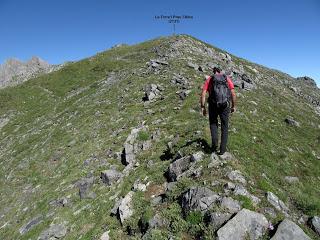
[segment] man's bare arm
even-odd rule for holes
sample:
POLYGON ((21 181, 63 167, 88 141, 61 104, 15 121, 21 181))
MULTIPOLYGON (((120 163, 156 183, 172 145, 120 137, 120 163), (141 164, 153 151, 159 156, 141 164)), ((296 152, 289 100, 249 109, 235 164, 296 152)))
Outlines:
POLYGON ((205 104, 206 102, 206 92, 208 92, 204 90, 204 92, 203 90, 201 96, 200 100, 201 110, 203 115, 206 116, 206 111, 207 113, 205 104))
POLYGON ((231 108, 231 112, 234 112, 235 111, 236 103, 236 95, 234 89, 232 89, 231 92, 231 97, 232 103, 231 108))

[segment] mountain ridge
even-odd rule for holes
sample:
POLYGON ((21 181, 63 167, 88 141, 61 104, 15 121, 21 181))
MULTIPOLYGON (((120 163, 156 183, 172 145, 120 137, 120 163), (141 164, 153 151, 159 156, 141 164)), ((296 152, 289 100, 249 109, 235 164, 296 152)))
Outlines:
POLYGON ((301 228, 310 237, 317 239, 316 230, 312 230, 320 208, 318 183, 319 179, 319 114, 319 90, 309 85, 296 81, 284 74, 243 60, 186 35, 163 37, 132 46, 121 46, 68 65, 48 74, 39 76, 16 86, 0 90, 1 193, 0 224, 0 235, 7 239, 47 239, 51 237, 70 239, 109 239, 166 239, 170 238, 195 239, 201 237, 207 239, 223 239, 224 234, 231 233, 229 225, 245 224, 255 218, 259 224, 259 231, 252 233, 250 223, 246 232, 235 232, 240 236, 260 236, 269 239, 275 235, 270 226, 297 229, 301 228), (210 75, 212 66, 218 65, 233 77, 238 98, 238 111, 231 116, 230 125, 229 156, 221 158, 211 154, 209 150, 210 138, 207 119, 199 114, 199 94, 205 75, 210 75))

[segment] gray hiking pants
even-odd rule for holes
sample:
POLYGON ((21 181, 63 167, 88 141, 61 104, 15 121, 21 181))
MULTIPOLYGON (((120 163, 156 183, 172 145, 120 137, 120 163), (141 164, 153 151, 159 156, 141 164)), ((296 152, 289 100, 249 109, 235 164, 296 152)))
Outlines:
POLYGON ((212 149, 213 151, 217 151, 218 143, 218 116, 219 116, 221 124, 221 135, 220 152, 223 153, 226 151, 227 142, 228 138, 228 124, 230 109, 230 105, 229 103, 223 106, 219 106, 219 107, 215 104, 209 102, 209 119, 210 127, 212 142, 212 149))

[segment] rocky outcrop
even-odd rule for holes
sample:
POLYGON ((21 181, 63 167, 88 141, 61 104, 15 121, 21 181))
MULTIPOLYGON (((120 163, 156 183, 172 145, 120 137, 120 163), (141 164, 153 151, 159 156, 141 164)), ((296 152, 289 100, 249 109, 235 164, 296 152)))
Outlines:
POLYGON ((284 203, 283 201, 278 198, 275 194, 271 192, 267 192, 267 201, 275 208, 279 211, 280 211, 286 215, 287 217, 288 215, 289 210, 288 208, 284 203))
POLYGON ((259 239, 266 231, 268 227, 268 222, 264 215, 245 209, 243 209, 239 212, 221 228, 217 232, 217 240, 240 240, 251 239, 249 240, 259 239))
POLYGON ((310 219, 310 224, 313 230, 320 236, 320 218, 319 216, 315 216, 310 219))
POLYGON ((169 182, 177 181, 183 173, 184 172, 189 169, 191 161, 191 157, 190 156, 186 156, 176 160, 172 163, 170 165, 166 175, 169 182))
POLYGON ((43 218, 43 217, 44 216, 41 215, 37 216, 24 225, 19 229, 20 234, 22 235, 26 233, 35 226, 42 222, 43 218))
POLYGON ((312 78, 305 76, 304 77, 300 77, 296 78, 296 80, 304 83, 308 85, 313 87, 317 87, 315 80, 312 79, 312 78))

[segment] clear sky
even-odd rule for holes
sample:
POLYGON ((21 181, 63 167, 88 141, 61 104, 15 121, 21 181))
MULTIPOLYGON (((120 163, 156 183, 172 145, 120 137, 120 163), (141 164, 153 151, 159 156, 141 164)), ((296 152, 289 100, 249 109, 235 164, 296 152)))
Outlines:
POLYGON ((320 0, 226 0, 222 1, 208 0, 185 0, 181 1, 167 0, 151 1, 147 0, 26 0, 0 0, 0 63, 11 57, 26 60, 35 55, 55 64, 71 60, 78 60, 93 55, 98 52, 105 50, 118 43, 124 43, 133 44, 160 36, 172 34, 172 25, 160 20, 155 20, 154 15, 192 15, 194 20, 185 20, 177 25, 176 33, 184 33, 192 35, 206 42, 228 51, 233 54, 263 65, 289 73, 294 77, 308 75, 315 79, 320 87, 320 0))

